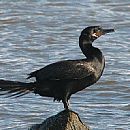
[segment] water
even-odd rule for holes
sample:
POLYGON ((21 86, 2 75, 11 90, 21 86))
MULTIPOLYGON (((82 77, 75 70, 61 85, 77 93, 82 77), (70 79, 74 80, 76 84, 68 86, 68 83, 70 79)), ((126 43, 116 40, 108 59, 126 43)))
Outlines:
MULTIPOLYGON (((129 80, 130 74, 130 43, 129 45, 130 38, 129 34, 130 30, 130 15, 129 11, 130 5, 130 1, 128 0, 87 0, 74 1, 70 0, 63 1, 57 0, 56 1, 50 0, 19 0, 18 2, 14 0, 1 0, 0 3, 0 73, 0 79, 18 80, 27 82, 26 78, 27 74, 48 64, 54 62, 61 60, 82 58, 84 57, 78 46, 78 39, 81 30, 87 26, 94 25, 101 25, 104 27, 115 28, 116 32, 103 36, 94 43, 94 45, 100 48, 104 54, 106 59, 106 67, 103 75, 97 84, 82 91, 72 96, 71 101, 71 109, 78 112, 82 120, 88 124, 93 130, 130 130, 130 79, 129 80)), ((61 111, 63 107, 62 103, 53 102, 51 98, 46 98, 31 94, 27 95, 16 99, 7 99, 0 96, 0 124, 1 130, 24 130, 28 128, 33 124, 39 123, 48 117, 61 111)))

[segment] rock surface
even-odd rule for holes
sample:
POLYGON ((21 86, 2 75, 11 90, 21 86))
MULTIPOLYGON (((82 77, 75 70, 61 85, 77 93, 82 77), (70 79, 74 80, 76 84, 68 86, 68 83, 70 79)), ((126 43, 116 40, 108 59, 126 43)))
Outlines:
POLYGON ((70 110, 65 110, 63 111, 62 111, 56 115, 52 116, 48 118, 43 122, 40 124, 33 125, 29 130, 90 130, 89 127, 83 124, 78 115, 78 114, 70 110))

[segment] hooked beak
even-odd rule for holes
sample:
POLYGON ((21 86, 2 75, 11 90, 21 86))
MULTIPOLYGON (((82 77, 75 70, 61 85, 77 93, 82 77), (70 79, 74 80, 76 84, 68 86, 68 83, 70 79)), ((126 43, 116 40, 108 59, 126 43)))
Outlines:
POLYGON ((102 29, 102 31, 98 31, 98 32, 92 34, 93 37, 97 38, 101 36, 102 35, 106 35, 104 34, 114 32, 114 29, 102 29))
POLYGON ((115 32, 114 31, 114 29, 103 29, 103 35, 107 33, 115 32))

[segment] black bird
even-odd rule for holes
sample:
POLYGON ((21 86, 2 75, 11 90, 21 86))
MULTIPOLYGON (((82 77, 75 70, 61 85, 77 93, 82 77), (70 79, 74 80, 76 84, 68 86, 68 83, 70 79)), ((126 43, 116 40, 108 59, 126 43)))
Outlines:
POLYGON ((34 77, 36 78, 36 82, 32 83, 25 83, 13 81, 0 80, 0 90, 3 91, 8 91, 4 93, 1 95, 8 94, 12 96, 18 97, 28 93, 32 92, 41 96, 53 97, 55 98, 53 99, 58 101, 62 100, 65 109, 68 109, 68 100, 70 99, 71 95, 86 88, 87 87, 97 82, 101 76, 103 72, 105 65, 105 60, 103 55, 101 51, 97 48, 92 46, 93 41, 100 37, 100 36, 114 31, 114 29, 103 29, 102 27, 98 26, 92 26, 85 28, 81 33, 81 34, 79 38, 79 45, 83 53, 86 57, 84 59, 72 60, 65 60, 50 64, 39 70, 30 73, 28 79, 34 77))

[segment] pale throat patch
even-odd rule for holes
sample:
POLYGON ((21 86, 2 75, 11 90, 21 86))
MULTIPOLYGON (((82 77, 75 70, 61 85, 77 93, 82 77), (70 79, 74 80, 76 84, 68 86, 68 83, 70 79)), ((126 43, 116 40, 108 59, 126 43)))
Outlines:
POLYGON ((93 33, 92 36, 95 37, 100 37, 97 35, 95 34, 97 33, 93 33))

